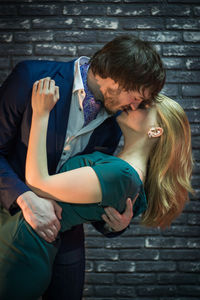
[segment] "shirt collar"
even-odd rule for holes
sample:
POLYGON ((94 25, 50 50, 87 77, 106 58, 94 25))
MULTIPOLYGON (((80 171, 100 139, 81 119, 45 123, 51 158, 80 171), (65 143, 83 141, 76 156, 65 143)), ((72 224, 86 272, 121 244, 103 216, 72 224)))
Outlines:
MULTIPOLYGON (((81 91, 79 92, 83 91, 82 95, 81 97, 77 97, 77 102, 81 110, 83 110, 82 103, 83 100, 85 96, 85 92, 81 74, 80 70, 80 66, 84 64, 89 62, 90 58, 85 56, 82 56, 76 60, 74 66, 74 82, 72 91, 73 95, 75 92, 81 91)), ((106 111, 105 109, 101 109, 99 113, 97 114, 103 118, 107 119, 106 118, 110 117, 110 116, 106 111)), ((86 126, 84 126, 88 129, 91 125, 92 122, 91 122, 86 126)))
POLYGON ((80 66, 84 64, 84 63, 88 63, 89 61, 89 57, 83 56, 82 56, 75 61, 74 76, 74 81, 73 88, 72 92, 74 93, 79 90, 84 90, 84 88, 81 74, 80 70, 80 66))

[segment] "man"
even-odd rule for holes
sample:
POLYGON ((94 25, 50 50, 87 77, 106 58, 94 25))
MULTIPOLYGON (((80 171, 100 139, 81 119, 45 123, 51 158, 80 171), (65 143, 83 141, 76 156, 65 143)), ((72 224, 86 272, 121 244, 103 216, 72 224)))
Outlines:
MULTIPOLYGON (((165 79, 165 73, 159 56, 149 44, 133 36, 120 36, 107 44, 93 56, 90 61, 86 56, 67 63, 47 61, 25 61, 18 64, 2 86, 0 92, 0 197, 1 205, 14 214, 18 209, 22 210, 25 219, 40 236, 49 242, 55 242, 60 228, 60 220, 62 216, 61 208, 56 202, 38 197, 26 185, 24 181, 24 170, 31 118, 31 106, 30 102, 33 83, 41 78, 50 77, 54 80, 60 91, 60 99, 50 115, 47 139, 47 146, 48 166, 50 175, 56 172, 69 157, 82 153, 90 153, 96 150, 112 154, 116 149, 120 139, 121 133, 115 119, 115 113, 121 110, 140 109, 152 103, 158 93, 162 89, 165 79)), ((61 243, 54 265, 52 282, 43 299, 76 300, 81 299, 84 279, 84 236, 82 226, 78 226, 59 236, 61 243)), ((116 236, 129 225, 132 215, 132 204, 129 198, 125 212, 121 215, 112 208, 107 208, 103 220, 107 222, 107 228, 103 221, 93 225, 106 236, 116 236)))

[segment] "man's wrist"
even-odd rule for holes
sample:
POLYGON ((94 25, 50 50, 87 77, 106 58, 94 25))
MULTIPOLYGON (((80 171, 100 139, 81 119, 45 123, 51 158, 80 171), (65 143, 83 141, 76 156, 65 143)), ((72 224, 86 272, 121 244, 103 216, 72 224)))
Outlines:
POLYGON ((16 204, 20 206, 21 207, 24 201, 24 197, 22 196, 26 193, 24 193, 19 196, 18 197, 16 200, 16 204))
POLYGON ((26 198, 32 194, 34 193, 31 191, 26 191, 26 192, 22 194, 19 196, 18 197, 16 200, 16 202, 20 208, 22 208, 25 202, 26 198))

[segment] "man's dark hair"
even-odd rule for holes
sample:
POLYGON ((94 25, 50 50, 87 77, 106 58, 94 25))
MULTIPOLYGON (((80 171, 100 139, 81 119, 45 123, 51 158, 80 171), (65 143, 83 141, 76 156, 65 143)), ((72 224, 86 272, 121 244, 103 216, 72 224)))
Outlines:
POLYGON ((150 90, 152 100, 154 99, 163 87, 165 80, 165 71, 160 56, 149 42, 141 40, 135 36, 131 35, 122 35, 109 42, 101 49, 94 54, 90 61, 90 67, 94 75, 98 75, 103 78, 111 77, 111 78, 120 85, 120 87, 128 91, 132 90, 142 92, 147 88, 150 90))

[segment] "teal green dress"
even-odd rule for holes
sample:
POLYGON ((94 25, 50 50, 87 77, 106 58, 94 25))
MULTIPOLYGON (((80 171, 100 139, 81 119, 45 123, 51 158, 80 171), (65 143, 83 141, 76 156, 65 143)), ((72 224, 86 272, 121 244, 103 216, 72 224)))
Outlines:
MULTIPOLYGON (((44 293, 50 282, 53 262, 58 249, 56 245, 47 242, 38 236, 35 232, 24 219, 20 211, 12 217, 6 210, 2 209, 0 211, 0 299, 5 300, 36 300, 44 293)), ((104 212, 104 207, 111 206, 118 210, 121 214, 124 211, 127 197, 134 198, 137 193, 140 193, 133 208, 134 217, 145 211, 147 207, 147 203, 144 190, 143 185, 136 171, 127 163, 119 158, 98 152, 92 154, 76 156, 63 165, 60 172, 64 172, 70 170, 86 166, 91 166, 96 173, 100 183, 102 191, 102 202, 98 204, 71 204, 59 202, 62 207, 62 212, 61 231, 65 231, 76 225, 93 221, 97 221, 101 220, 101 216, 104 212)))

